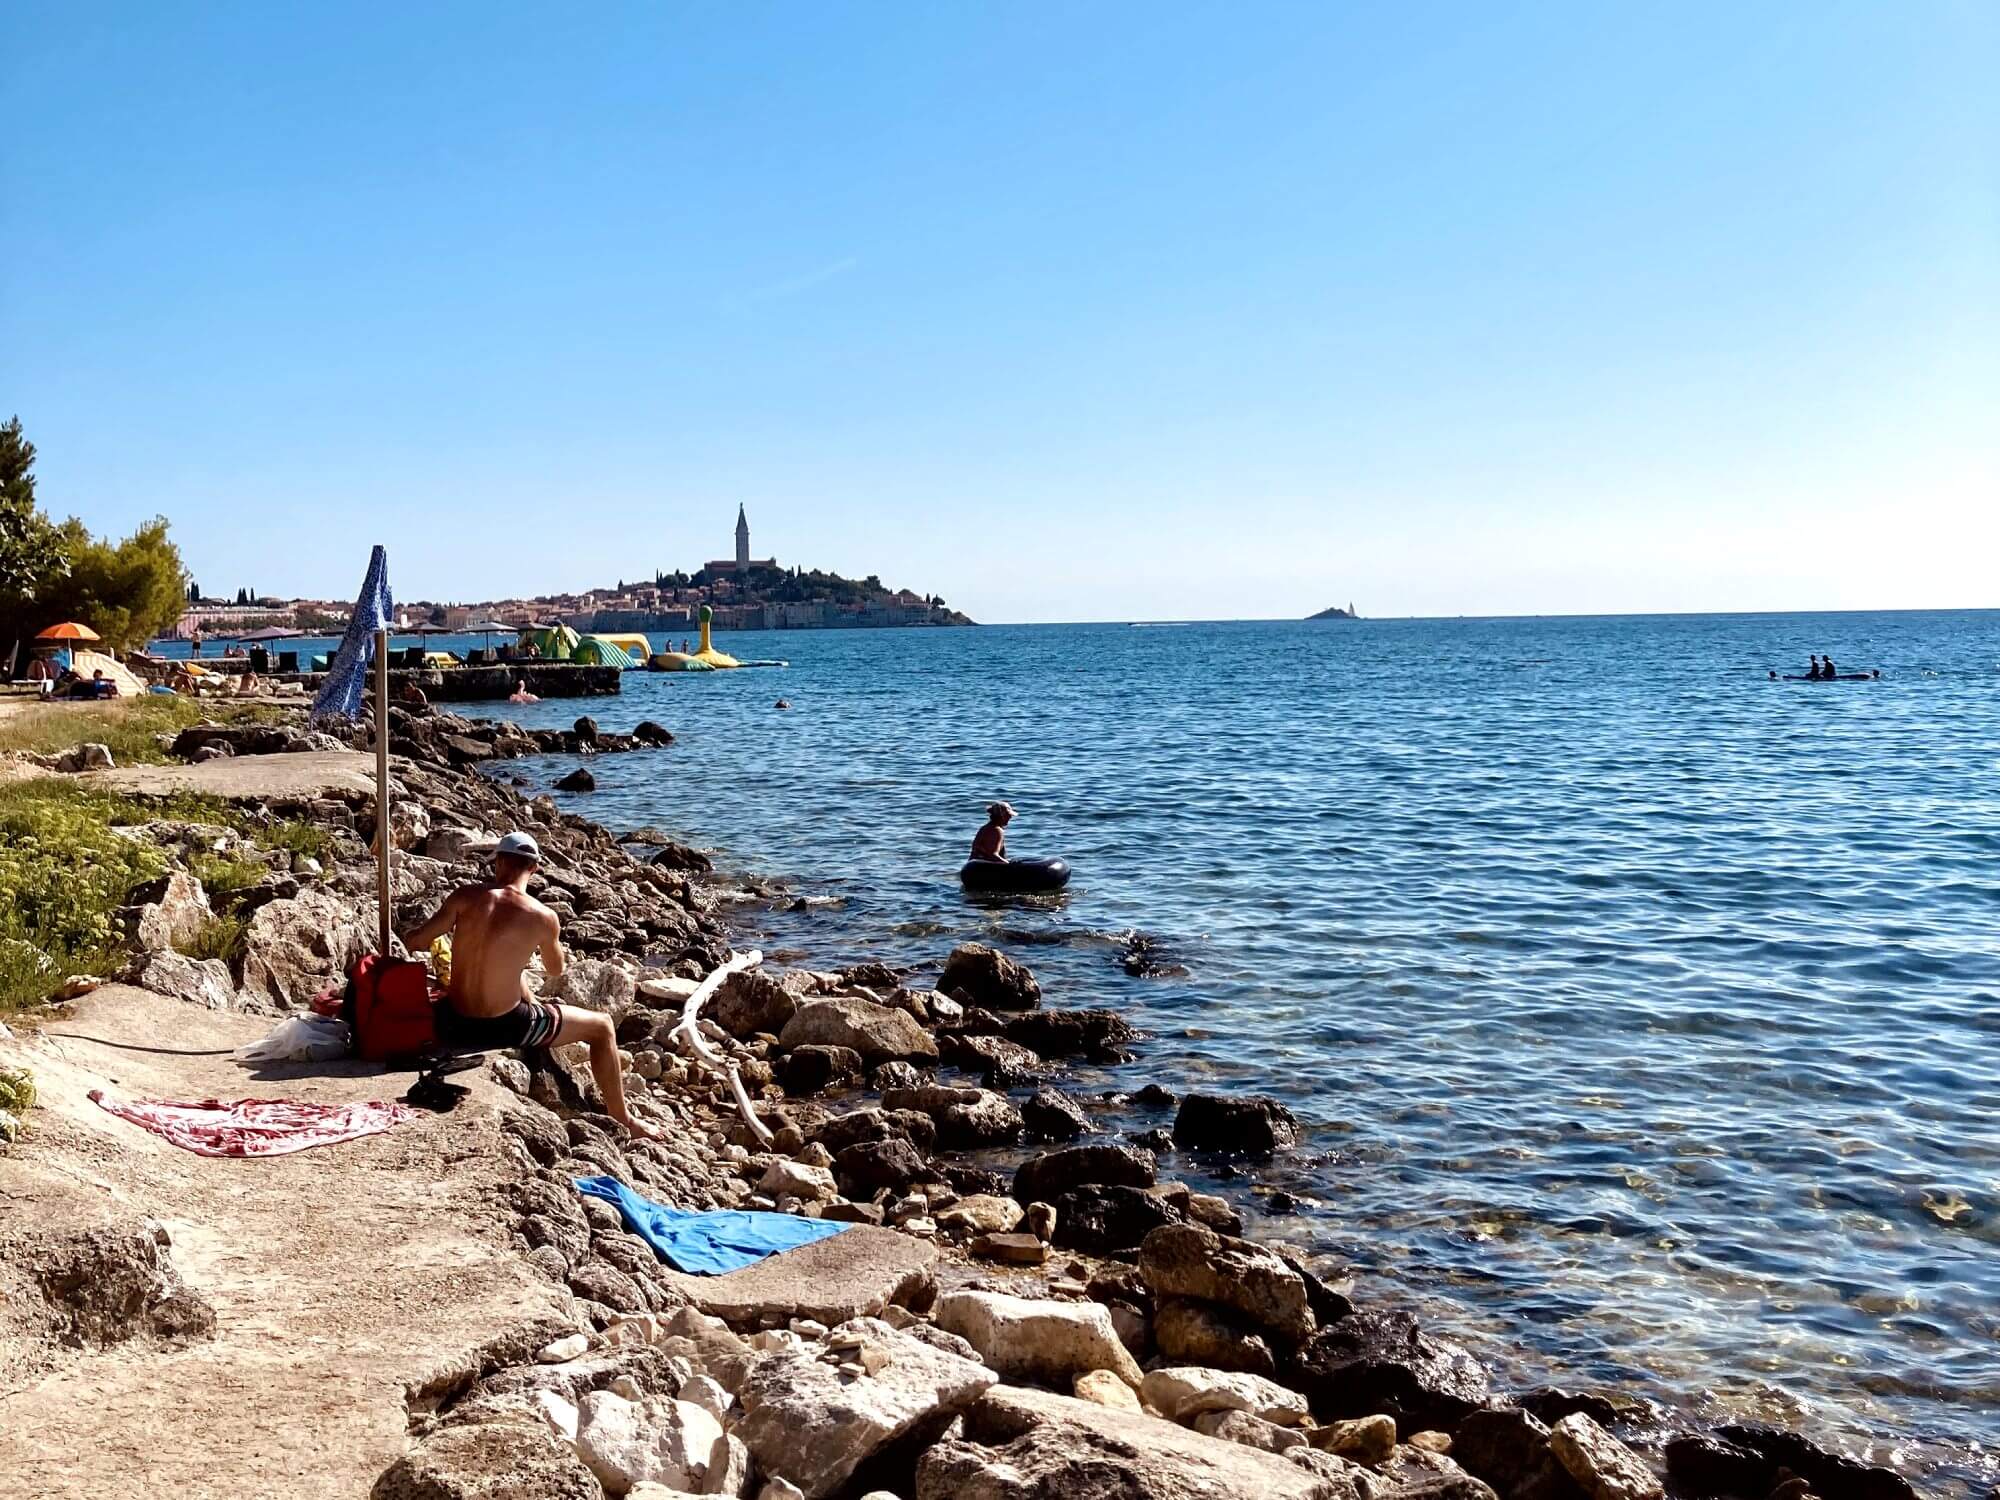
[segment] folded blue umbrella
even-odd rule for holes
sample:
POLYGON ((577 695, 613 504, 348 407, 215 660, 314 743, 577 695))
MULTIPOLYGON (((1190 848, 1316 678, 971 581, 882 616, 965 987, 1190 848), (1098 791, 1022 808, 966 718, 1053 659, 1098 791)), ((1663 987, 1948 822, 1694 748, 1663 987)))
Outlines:
POLYGON ((698 1212, 671 1208, 644 1197, 613 1176, 597 1176, 572 1179, 578 1191, 616 1205, 627 1226, 677 1269, 692 1274, 721 1275, 750 1266, 769 1256, 836 1235, 852 1225, 772 1212, 728 1211, 698 1212))

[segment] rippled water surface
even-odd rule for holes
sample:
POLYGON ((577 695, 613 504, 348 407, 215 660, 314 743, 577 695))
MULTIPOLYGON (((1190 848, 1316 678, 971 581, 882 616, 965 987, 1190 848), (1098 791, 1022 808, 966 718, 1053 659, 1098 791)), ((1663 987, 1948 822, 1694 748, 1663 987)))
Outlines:
MULTIPOLYGON (((1429 1304, 1512 1381, 1560 1378, 1803 1425, 1954 1488, 1992 1470, 2000 1413, 2000 614, 1946 613, 781 633, 722 640, 742 657, 789 657, 790 669, 682 677, 628 673, 624 698, 590 705, 607 729, 657 717, 681 736, 672 752, 596 761, 600 790, 571 804, 616 827, 658 823, 814 900, 745 914, 746 939, 812 961, 935 961, 966 936, 1000 942, 1035 968, 1053 1005, 1116 1005, 1150 1031, 1133 1065, 1073 1081, 1085 1089, 1196 1082, 1279 1094, 1313 1127, 1301 1152, 1230 1186, 1254 1208, 1277 1185, 1305 1198, 1299 1213, 1261 1224, 1346 1260, 1366 1284, 1429 1304), (1015 802, 1014 853, 1067 855, 1078 875, 1059 905, 990 908, 964 898, 952 878, 988 799, 1015 802), (1124 933, 1157 936, 1186 976, 1135 979, 1119 963, 1124 933), (1885 680, 1831 685, 1766 680, 1766 670, 1800 671, 1810 650, 1885 680)), ((566 723, 577 704, 523 710, 528 723, 566 723)), ((1137 1115, 1106 1119, 1121 1130, 1165 1122, 1137 1115)))

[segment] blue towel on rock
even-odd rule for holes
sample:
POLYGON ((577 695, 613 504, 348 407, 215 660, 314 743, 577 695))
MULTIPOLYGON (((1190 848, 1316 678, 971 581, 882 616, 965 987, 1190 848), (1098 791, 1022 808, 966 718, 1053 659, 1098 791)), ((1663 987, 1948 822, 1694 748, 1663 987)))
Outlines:
POLYGON ((616 1205, 627 1226, 677 1269, 692 1274, 721 1275, 750 1266, 769 1256, 830 1237, 851 1225, 773 1212, 731 1211, 696 1212, 671 1208, 644 1197, 619 1180, 608 1175, 572 1179, 578 1191, 616 1205))

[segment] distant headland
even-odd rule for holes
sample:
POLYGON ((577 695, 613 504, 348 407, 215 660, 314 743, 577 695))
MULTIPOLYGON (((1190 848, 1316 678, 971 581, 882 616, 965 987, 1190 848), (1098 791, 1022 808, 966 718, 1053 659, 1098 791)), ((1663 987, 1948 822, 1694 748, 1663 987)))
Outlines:
POLYGON ((1308 621, 1343 620, 1357 620, 1361 618, 1351 602, 1345 609, 1337 606, 1330 607, 1307 617, 1308 621))
MULTIPOLYGON (((398 608, 405 625, 427 624, 456 632, 474 625, 524 626, 558 620, 583 632, 676 632, 692 630, 704 605, 711 607, 717 630, 954 626, 976 623, 938 597, 888 587, 874 574, 858 580, 819 570, 783 566, 774 558, 752 559, 747 512, 739 505, 733 558, 708 561, 693 573, 657 571, 649 581, 627 581, 581 592, 469 602, 414 601, 398 608)), ((188 590, 188 607, 171 634, 183 637, 199 632, 219 636, 232 629, 273 626, 335 631, 345 627, 348 607, 343 601, 262 597, 254 590, 239 590, 235 600, 204 597, 196 585, 188 590)))

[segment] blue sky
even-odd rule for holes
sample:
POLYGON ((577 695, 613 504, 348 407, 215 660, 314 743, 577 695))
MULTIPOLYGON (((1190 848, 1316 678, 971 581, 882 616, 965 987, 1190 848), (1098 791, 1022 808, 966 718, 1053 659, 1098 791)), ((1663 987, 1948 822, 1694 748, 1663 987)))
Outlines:
POLYGON ((1350 598, 1376 615, 2000 605, 2000 7, 1983 0, 1868 4, 715 4, 222 6, 13 3, 0 21, 0 413, 18 411, 39 447, 43 499, 107 532, 165 512, 205 588, 349 595, 373 540, 389 543, 399 595, 457 599, 585 586, 726 554, 738 502, 748 505, 759 555, 885 577, 996 620, 1294 615, 1350 598))

